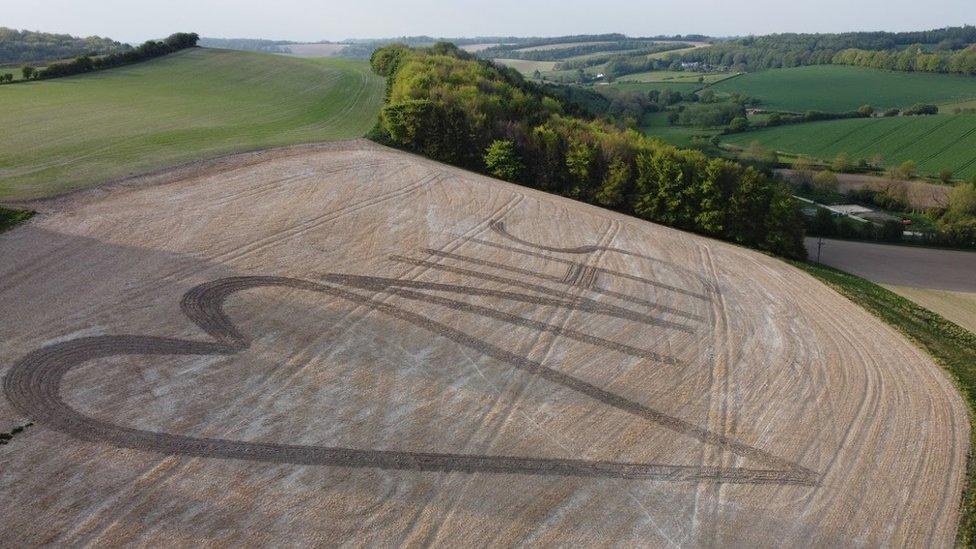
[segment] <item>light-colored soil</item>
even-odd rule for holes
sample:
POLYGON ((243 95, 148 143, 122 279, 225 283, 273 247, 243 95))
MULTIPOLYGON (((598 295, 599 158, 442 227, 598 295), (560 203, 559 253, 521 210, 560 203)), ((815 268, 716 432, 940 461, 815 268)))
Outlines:
POLYGON ((474 53, 482 51, 486 49, 500 45, 500 43, 479 43, 477 44, 468 44, 460 46, 462 50, 474 53))
POLYGON ((0 377, 0 431, 35 421, 0 448, 0 510, 3 545, 75 544, 428 545, 948 546, 953 541, 968 438, 967 410, 943 371, 896 332, 806 274, 767 256, 451 168, 360 140, 228 158, 35 205, 42 213, 0 238, 0 377))
POLYGON ((521 48, 514 51, 525 52, 548 50, 558 50, 581 46, 592 46, 613 44, 613 41, 590 41, 586 42, 567 42, 541 45, 521 48))
POLYGON ((553 70, 556 64, 556 61, 538 61, 514 59, 506 59, 498 58, 492 60, 496 63, 514 68, 524 74, 531 74, 537 70, 541 72, 549 72, 553 70))
POLYGON ((340 55, 344 49, 348 46, 344 44, 326 43, 309 43, 305 44, 295 44, 283 47, 289 49, 290 54, 301 57, 334 57, 340 55))
MULTIPOLYGON (((957 250, 947 250, 840 240, 824 239, 820 257, 822 263, 857 275, 880 284, 962 292, 976 292, 976 252, 957 250)), ((806 238, 806 245, 810 258, 815 260, 817 252, 817 238, 806 238)))
MULTIPOLYGON (((948 196, 951 190, 950 186, 931 183, 918 180, 902 180, 898 182, 905 183, 908 193, 908 201, 913 208, 924 209, 935 207, 945 207, 948 202, 948 196)), ((885 177, 862 174, 856 174, 838 173, 838 192, 845 193, 867 187, 876 190, 882 190, 891 184, 891 180, 885 177)), ((776 171, 791 179, 796 176, 795 170, 784 169, 776 171)))
POLYGON ((887 288, 913 301, 926 308, 939 314, 948 320, 976 334, 976 292, 956 292, 916 288, 904 286, 898 286, 886 285, 887 288))

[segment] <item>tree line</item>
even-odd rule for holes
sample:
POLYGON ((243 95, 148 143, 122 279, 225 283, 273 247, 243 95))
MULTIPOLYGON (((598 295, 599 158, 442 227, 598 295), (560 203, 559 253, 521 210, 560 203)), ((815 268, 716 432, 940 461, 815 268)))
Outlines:
POLYGON ((80 74, 139 62, 169 54, 187 48, 195 47, 199 39, 197 33, 175 33, 161 41, 148 41, 137 47, 123 52, 94 57, 85 55, 66 62, 53 63, 42 69, 37 69, 28 65, 21 68, 25 80, 33 79, 37 80, 55 78, 80 74))
POLYGON ((376 127, 371 133, 373 139, 442 161, 511 181, 607 207, 655 222, 727 240, 789 257, 805 257, 802 219, 788 188, 756 169, 723 159, 711 159, 700 151, 682 150, 573 110, 574 106, 523 79, 517 71, 478 59, 451 44, 443 43, 419 50, 396 44, 375 51, 370 61, 374 71, 387 78, 386 100, 376 127))
POLYGON ((927 70, 913 68, 934 66, 933 58, 919 56, 926 55, 934 56, 944 68, 943 72, 967 72, 963 70, 952 70, 952 67, 969 67, 968 53, 953 58, 954 54, 976 42, 976 27, 966 26, 925 31, 898 33, 876 32, 863 32, 832 34, 804 34, 790 33, 740 38, 717 43, 708 48, 700 48, 675 56, 682 61, 699 62, 714 66, 731 67, 741 70, 758 70, 824 64, 851 64, 855 62, 878 63, 882 62, 860 53, 862 61, 858 61, 859 52, 886 52, 878 58, 883 58, 887 68, 894 70, 927 70), (921 64, 917 61, 905 62, 908 57, 921 59, 921 64))
POLYGON ((935 51, 929 52, 919 45, 915 45, 902 50, 881 50, 877 51, 856 49, 848 49, 838 52, 831 60, 832 64, 859 66, 880 69, 916 72, 953 73, 969 75, 976 75, 976 45, 957 51, 935 51))

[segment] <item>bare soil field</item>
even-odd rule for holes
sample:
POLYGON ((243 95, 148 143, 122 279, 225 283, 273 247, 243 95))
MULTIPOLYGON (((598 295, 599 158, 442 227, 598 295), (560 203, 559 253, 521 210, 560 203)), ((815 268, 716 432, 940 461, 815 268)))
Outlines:
POLYGON ((25 225, 0 235, 0 320, 0 431, 12 433, 0 448, 1 545, 75 544, 220 545, 632 545, 750 546, 950 545, 954 537, 968 441, 967 409, 945 373, 894 330, 801 271, 771 257, 449 167, 359 140, 233 156, 35 204, 40 213, 25 225))
POLYGON ((472 53, 476 53, 484 50, 489 48, 501 45, 502 44, 495 42, 497 43, 486 43, 468 44, 460 46, 461 49, 472 53))

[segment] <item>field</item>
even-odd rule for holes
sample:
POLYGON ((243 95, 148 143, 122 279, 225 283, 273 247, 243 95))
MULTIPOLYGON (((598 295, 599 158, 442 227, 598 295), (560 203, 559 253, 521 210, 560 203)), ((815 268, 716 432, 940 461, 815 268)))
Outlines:
POLYGON ((0 75, 7 74, 12 74, 13 78, 15 81, 19 80, 23 80, 23 76, 22 74, 21 67, 8 67, 4 68, 0 68, 0 75))
POLYGON ((493 61, 501 65, 508 66, 514 68, 525 75, 530 76, 537 70, 544 73, 552 72, 556 64, 556 61, 538 61, 515 59, 502 59, 493 59, 493 61))
POLYGON ((670 81, 652 82, 622 81, 618 81, 608 85, 609 88, 628 91, 637 91, 642 93, 646 93, 652 90, 662 91, 668 89, 681 92, 683 94, 690 94, 702 88, 702 85, 695 82, 680 81, 676 82, 670 81))
POLYGON ((699 78, 703 78, 703 83, 709 84, 713 84, 736 75, 732 73, 706 73, 691 71, 647 71, 649 72, 638 73, 621 76, 617 82, 645 82, 684 83, 699 84, 699 78))
POLYGON ((915 160, 921 173, 935 175, 942 169, 952 170, 956 178, 966 179, 976 175, 976 115, 935 115, 927 116, 836 120, 783 126, 728 136, 722 139, 727 144, 743 147, 756 140, 767 148, 790 153, 803 154, 819 159, 830 160, 840 153, 847 153, 851 159, 870 159, 876 154, 882 155, 885 166, 897 165, 906 160, 915 160))
MULTIPOLYGON (((976 412, 976 334, 951 323, 941 316, 883 287, 851 274, 821 265, 795 262, 796 266, 806 271, 878 317, 913 341, 917 346, 923 349, 951 374, 969 406, 971 414, 976 412)), ((967 467, 967 479, 961 506, 962 516, 954 545, 958 547, 972 547, 976 541, 976 467, 970 458, 967 467)), ((976 440, 970 438, 970 457, 976 450, 976 440)), ((971 305, 976 294, 968 294, 971 305)), ((954 310, 964 310, 957 305, 953 304, 954 310)))
POLYGON ((39 215, 0 237, 0 301, 18 306, 0 309, 0 425, 11 437, 0 449, 5 540, 11 546, 70 545, 299 545, 310 540, 373 545, 946 546, 953 542, 968 447, 968 409, 946 374, 906 338, 806 274, 772 257, 459 170, 358 140, 266 151, 183 167, 138 184, 120 185, 32 204, 39 215))
POLYGON ((143 63, 81 76, 0 87, 0 126, 18 129, 0 134, 0 200, 19 200, 56 194, 182 162, 260 147, 361 136, 374 124, 383 95, 383 81, 371 73, 366 62, 335 59, 303 59, 283 56, 197 48, 143 63))
POLYGON ((878 109, 903 108, 918 103, 946 103, 972 99, 976 99, 976 77, 938 74, 884 71, 857 67, 822 65, 770 70, 749 73, 716 85, 715 91, 736 92, 760 99, 764 109, 795 112, 814 110, 837 112, 854 110, 866 103, 878 109))

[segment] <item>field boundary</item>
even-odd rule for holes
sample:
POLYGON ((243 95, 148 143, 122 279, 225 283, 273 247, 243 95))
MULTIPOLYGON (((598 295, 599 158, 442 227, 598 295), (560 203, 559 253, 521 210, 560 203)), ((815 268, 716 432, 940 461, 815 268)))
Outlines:
POLYGON ((786 260, 791 264, 817 279, 894 328, 939 364, 953 382, 966 404, 969 412, 970 432, 963 491, 960 495, 960 514, 956 537, 956 546, 969 547, 976 541, 976 453, 976 355, 976 335, 935 313, 885 288, 858 276, 824 265, 786 260))

